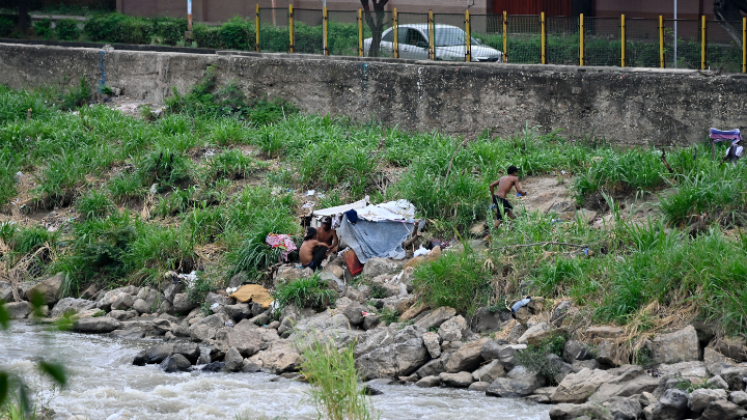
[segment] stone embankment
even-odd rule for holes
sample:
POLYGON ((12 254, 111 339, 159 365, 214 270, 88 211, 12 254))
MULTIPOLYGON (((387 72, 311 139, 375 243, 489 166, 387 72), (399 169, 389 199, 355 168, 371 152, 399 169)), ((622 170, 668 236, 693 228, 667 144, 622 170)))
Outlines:
MULTIPOLYGON (((450 307, 428 308, 418 304, 412 292, 412 264, 375 258, 365 265, 366 284, 344 285, 341 259, 331 262, 320 275, 340 295, 333 307, 320 312, 307 308, 286 307, 274 318, 272 310, 253 303, 239 303, 219 293, 208 293, 205 304, 197 305, 190 300, 184 283, 166 280, 159 288, 129 286, 107 291, 90 288, 78 298, 59 298, 63 280, 61 274, 36 283, 21 284, 15 292, 22 297, 38 293, 47 305, 41 312, 50 319, 72 314, 74 331, 131 339, 162 338, 163 342, 136 355, 133 365, 158 364, 167 372, 195 370, 233 372, 265 371, 296 378, 303 346, 315 337, 330 338, 340 347, 352 344, 361 379, 411 384, 415 386, 465 388, 497 397, 522 397, 539 403, 556 404, 549 413, 552 420, 581 419, 678 419, 726 420, 747 417, 747 363, 747 350, 744 339, 717 339, 714 326, 700 321, 674 331, 652 335, 645 343, 646 368, 631 363, 632 355, 627 351, 625 330, 614 326, 588 326, 570 300, 552 302, 536 297, 513 316, 510 312, 481 309, 469 320, 450 307), (522 354, 557 336, 567 337, 561 356, 549 352, 542 355, 549 369, 539 373, 521 364, 522 354), (403 314, 397 322, 386 325, 381 314, 390 309, 403 314)), ((4 299, 13 318, 30 318, 31 306, 27 301, 13 302, 13 285, 0 282, 0 299, 4 299)), ((287 264, 278 270, 275 281, 294 281, 311 273, 287 264)), ((240 286, 244 279, 239 275, 230 280, 230 287, 240 286)))

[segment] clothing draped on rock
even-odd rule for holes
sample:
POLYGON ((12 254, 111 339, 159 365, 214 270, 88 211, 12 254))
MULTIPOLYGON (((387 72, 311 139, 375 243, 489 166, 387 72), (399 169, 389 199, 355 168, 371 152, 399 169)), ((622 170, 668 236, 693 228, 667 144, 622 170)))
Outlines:
POLYGON ((281 253, 283 261, 287 261, 289 254, 297 249, 296 245, 292 240, 290 236, 286 234, 279 234, 269 233, 266 238, 266 244, 274 248, 280 248, 284 250, 281 253))

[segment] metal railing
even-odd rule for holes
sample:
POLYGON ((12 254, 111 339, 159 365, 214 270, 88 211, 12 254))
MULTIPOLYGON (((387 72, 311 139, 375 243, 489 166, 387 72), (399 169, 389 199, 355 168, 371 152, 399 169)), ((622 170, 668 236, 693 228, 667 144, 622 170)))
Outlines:
POLYGON ((729 72, 746 72, 747 67, 747 19, 727 24, 741 30, 742 39, 736 39, 717 21, 698 20, 642 19, 623 16, 619 18, 577 17, 562 17, 541 15, 483 15, 469 14, 400 13, 394 11, 340 11, 285 8, 261 8, 257 6, 254 43, 257 51, 317 54, 337 56, 363 56, 454 61, 499 61, 511 63, 599 66, 717 69, 729 72))

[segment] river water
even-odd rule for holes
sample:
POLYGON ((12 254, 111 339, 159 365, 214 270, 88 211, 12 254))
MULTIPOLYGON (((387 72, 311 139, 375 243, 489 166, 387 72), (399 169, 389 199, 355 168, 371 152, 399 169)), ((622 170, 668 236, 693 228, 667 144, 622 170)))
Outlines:
MULTIPOLYGON (((316 410, 304 400, 308 385, 263 373, 164 373, 155 365, 140 367, 131 365, 135 353, 156 343, 152 341, 122 341, 103 336, 48 332, 43 327, 14 323, 8 331, 0 332, 0 368, 23 375, 40 401, 46 401, 57 414, 56 419, 64 420, 73 415, 83 415, 92 420, 154 420, 275 419, 316 419, 316 410), (62 390, 54 390, 36 371, 34 362, 40 359, 61 361, 68 370, 68 386, 62 390)), ((550 407, 521 400, 487 397, 484 393, 442 388, 423 389, 414 386, 388 385, 376 387, 385 393, 371 398, 381 415, 381 419, 434 419, 498 419, 547 420, 550 407)))

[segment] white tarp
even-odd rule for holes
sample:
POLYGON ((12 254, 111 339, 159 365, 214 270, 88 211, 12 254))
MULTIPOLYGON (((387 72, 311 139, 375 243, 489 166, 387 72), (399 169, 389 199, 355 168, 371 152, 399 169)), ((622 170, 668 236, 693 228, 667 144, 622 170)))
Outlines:
POLYGON ((350 210, 357 210, 365 208, 368 204, 369 198, 367 195, 364 199, 348 204, 329 208, 318 210, 313 211, 312 215, 316 217, 333 216, 344 213, 350 210))
POLYGON ((359 218, 362 218, 371 221, 400 220, 406 220, 410 221, 414 219, 415 213, 415 208, 413 204, 406 200, 400 200, 387 202, 376 205, 370 205, 360 210, 356 210, 359 218))

